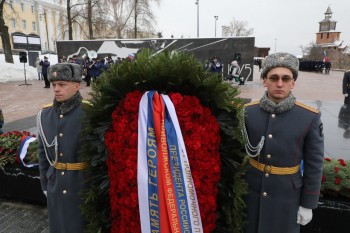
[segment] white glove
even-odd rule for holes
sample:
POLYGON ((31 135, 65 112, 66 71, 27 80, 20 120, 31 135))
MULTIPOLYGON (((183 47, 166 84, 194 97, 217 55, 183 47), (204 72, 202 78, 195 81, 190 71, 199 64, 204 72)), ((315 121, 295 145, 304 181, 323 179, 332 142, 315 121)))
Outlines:
POLYGON ((47 198, 47 191, 43 191, 44 194, 47 198))
POLYGON ((297 215, 297 224, 304 225, 308 224, 312 219, 313 213, 312 214, 312 209, 308 209, 301 206, 299 206, 299 209, 297 215))
POLYGON ((348 97, 348 94, 344 94, 344 97, 348 97))

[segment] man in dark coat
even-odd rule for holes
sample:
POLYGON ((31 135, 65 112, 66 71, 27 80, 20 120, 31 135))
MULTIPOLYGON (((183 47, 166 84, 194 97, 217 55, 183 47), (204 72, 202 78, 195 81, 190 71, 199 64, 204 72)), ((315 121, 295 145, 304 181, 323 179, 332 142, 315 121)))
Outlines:
POLYGON ((41 67, 42 65, 42 75, 44 76, 44 80, 45 84, 44 88, 50 88, 50 83, 48 79, 48 67, 50 66, 50 62, 49 62, 47 57, 45 55, 44 57, 44 61, 41 60, 39 64, 41 67))
POLYGON ((3 132, 2 128, 4 123, 4 119, 2 111, 2 109, 0 109, 0 134, 4 133, 3 132))
POLYGON ((46 106, 37 114, 37 121, 39 136, 39 163, 41 186, 43 191, 47 196, 47 201, 50 233, 82 233, 84 230, 85 222, 81 214, 80 207, 82 203, 80 193, 86 187, 84 170, 88 164, 79 161, 78 154, 81 148, 80 133, 82 129, 82 119, 85 114, 83 109, 84 101, 79 91, 82 74, 80 65, 65 63, 59 63, 50 67, 48 72, 50 81, 52 84, 55 96, 52 104, 46 106))
POLYGON ((350 137, 350 104, 344 104, 340 109, 338 117, 338 127, 342 128, 345 130, 343 136, 344 138, 349 139, 350 137))
POLYGON ((246 178, 248 185, 248 193, 246 201, 248 222, 246 228, 246 233, 300 233, 300 225, 304 225, 312 220, 312 209, 317 207, 320 190, 323 166, 324 146, 324 141, 319 111, 296 101, 291 91, 294 87, 298 74, 299 61, 295 56, 285 53, 278 53, 267 56, 263 64, 261 73, 266 91, 261 100, 247 104, 245 110, 245 126, 242 131, 246 142, 246 151, 250 155, 248 172, 246 178), (303 160, 303 174, 300 170, 300 164, 303 160))
POLYGON ((343 89, 343 93, 345 98, 344 100, 344 104, 350 104, 350 95, 349 97, 350 93, 350 71, 348 71, 344 73, 342 89, 343 89))

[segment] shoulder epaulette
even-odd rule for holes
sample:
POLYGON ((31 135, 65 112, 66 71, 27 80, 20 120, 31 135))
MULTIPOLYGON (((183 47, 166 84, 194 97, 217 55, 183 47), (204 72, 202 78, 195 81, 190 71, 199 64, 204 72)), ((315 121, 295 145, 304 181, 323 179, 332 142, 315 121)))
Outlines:
POLYGON ((48 103, 50 104, 46 104, 41 107, 43 108, 48 108, 53 106, 53 103, 48 103))
POLYGON ((258 104, 261 102, 258 100, 257 101, 253 101, 248 103, 244 105, 246 107, 258 104))
POLYGON ((298 106, 308 110, 315 113, 319 113, 319 110, 316 109, 312 107, 297 101, 294 103, 298 106))
POLYGON ((87 100, 82 100, 82 103, 87 104, 92 106, 92 103, 87 100))

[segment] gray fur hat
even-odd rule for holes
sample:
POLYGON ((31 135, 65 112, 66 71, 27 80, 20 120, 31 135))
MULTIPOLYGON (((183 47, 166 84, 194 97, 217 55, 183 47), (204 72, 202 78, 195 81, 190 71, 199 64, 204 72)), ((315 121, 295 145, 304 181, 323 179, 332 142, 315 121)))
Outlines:
POLYGON ((48 79, 50 82, 57 81, 62 81, 81 82, 82 80, 82 70, 80 65, 73 63, 57 63, 57 64, 50 66, 49 65, 48 74, 48 79))
POLYGON ((298 58, 291 54, 282 52, 278 53, 272 54, 266 57, 263 61, 261 74, 261 78, 265 79, 267 75, 268 72, 272 69, 278 67, 284 67, 289 69, 292 71, 294 80, 296 80, 298 76, 299 65, 299 61, 298 58))

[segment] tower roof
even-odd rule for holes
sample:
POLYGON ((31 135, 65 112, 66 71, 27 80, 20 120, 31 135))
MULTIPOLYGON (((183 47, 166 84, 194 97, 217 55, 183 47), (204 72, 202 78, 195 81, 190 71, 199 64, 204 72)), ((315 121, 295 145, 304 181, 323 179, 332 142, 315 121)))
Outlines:
POLYGON ((325 13, 326 14, 332 14, 333 13, 329 5, 325 13))
POLYGON ((333 13, 330 7, 329 5, 325 13, 323 14, 325 14, 325 18, 321 21, 319 22, 320 24, 323 23, 327 23, 332 22, 336 23, 336 21, 332 19, 332 15, 333 13))

